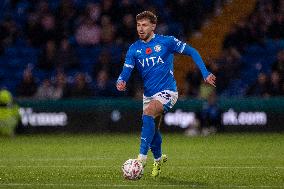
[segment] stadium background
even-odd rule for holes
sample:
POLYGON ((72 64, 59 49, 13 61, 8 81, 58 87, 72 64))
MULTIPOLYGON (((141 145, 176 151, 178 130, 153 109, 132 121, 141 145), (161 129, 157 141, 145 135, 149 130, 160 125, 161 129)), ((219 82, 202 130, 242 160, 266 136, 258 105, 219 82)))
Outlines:
MULTIPOLYGON (((146 188, 150 185, 157 187, 209 187, 234 188, 238 187, 283 188, 284 145, 283 141, 284 100, 284 0, 154 0, 5 0, 0 2, 0 88, 9 90, 14 97, 14 103, 19 105, 19 123, 12 138, 0 137, 0 188, 20 187, 25 188, 44 187, 48 188, 123 187, 135 187, 146 188), (217 88, 214 89, 203 83, 200 73, 190 58, 179 55, 175 56, 175 75, 178 85, 180 98, 173 111, 164 116, 162 130, 165 135, 165 148, 172 159, 163 178, 153 181, 147 176, 137 183, 128 183, 121 180, 119 167, 126 158, 134 157, 139 140, 142 108, 142 84, 137 73, 133 73, 126 92, 121 93, 116 90, 115 83, 123 65, 125 52, 131 43, 137 39, 136 30, 135 15, 144 10, 150 10, 158 15, 157 33, 175 36, 180 39, 186 41, 199 51, 207 66, 217 77, 217 88), (209 135, 216 132, 221 134, 204 137, 189 138, 188 136, 209 135)), ((11 103, 5 104, 0 98, 0 123, 1 129, 6 126, 4 109, 11 109, 11 103)))
MULTIPOLYGON (((80 112, 85 119, 90 119, 90 124, 76 124, 81 127, 88 125, 93 132, 101 126, 107 128, 117 123, 123 127, 128 126, 126 119, 120 115, 132 111, 133 117, 140 117, 141 112, 140 107, 124 109, 119 99, 129 99, 128 104, 134 103, 142 99, 142 84, 138 74, 134 72, 128 85, 128 90, 123 93, 117 91, 115 87, 116 80, 122 68, 125 53, 130 44, 136 40, 135 15, 143 10, 151 10, 158 15, 157 33, 168 35, 173 35, 187 42, 199 50, 208 67, 217 77, 217 86, 216 90, 204 84, 199 71, 189 57, 181 56, 175 56, 175 74, 178 84, 180 100, 176 108, 181 110, 172 116, 170 122, 165 120, 165 125, 172 125, 176 128, 203 127, 215 126, 224 131, 223 125, 239 125, 262 130, 270 130, 275 127, 279 129, 283 118, 284 71, 283 10, 283 1, 278 0, 258 1, 252 0, 245 3, 241 0, 229 1, 221 0, 179 1, 175 2, 166 0, 152 1, 141 0, 137 1, 126 0, 118 1, 107 0, 103 1, 89 1, 85 0, 71 1, 58 0, 46 1, 19 1, 15 0, 1 2, 0 73, 0 86, 9 90, 16 98, 22 109, 20 114, 22 119, 53 119, 40 113, 56 113, 65 111, 66 117, 65 126, 74 125, 72 120, 80 112), (104 109, 104 105, 112 100, 114 102, 110 112, 103 115, 106 119, 103 125, 96 123, 95 114, 104 109), (58 108, 61 103, 69 106, 62 109, 58 108), (208 121, 210 115, 213 122, 208 121), (86 109, 83 104, 89 104, 86 109), (27 113, 29 109, 34 113, 27 113), (116 115, 114 121, 112 115, 116 115)), ((45 124, 30 124, 31 121, 24 121, 18 132, 26 130, 37 125, 54 127, 63 126, 47 120, 45 124)), ((224 130, 236 129, 229 127, 224 130)), ((134 124, 138 119, 132 119, 134 124)))

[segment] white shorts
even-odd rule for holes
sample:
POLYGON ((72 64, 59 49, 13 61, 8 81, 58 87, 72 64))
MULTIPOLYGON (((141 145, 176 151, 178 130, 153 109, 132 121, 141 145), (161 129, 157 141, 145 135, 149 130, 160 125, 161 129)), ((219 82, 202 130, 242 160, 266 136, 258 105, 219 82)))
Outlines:
POLYGON ((157 100, 163 104, 164 109, 164 113, 168 112, 175 104, 177 102, 178 96, 178 92, 176 92, 168 90, 164 90, 164 91, 159 92, 150 97, 147 97, 143 95, 143 111, 147 108, 151 100, 157 100))

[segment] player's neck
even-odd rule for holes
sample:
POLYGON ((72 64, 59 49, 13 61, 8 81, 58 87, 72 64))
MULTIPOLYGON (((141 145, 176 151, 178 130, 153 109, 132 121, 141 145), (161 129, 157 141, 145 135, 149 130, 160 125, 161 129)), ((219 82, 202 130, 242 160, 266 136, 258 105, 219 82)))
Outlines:
POLYGON ((145 43, 148 43, 149 42, 153 39, 155 35, 153 31, 150 36, 150 37, 145 40, 141 40, 145 43))

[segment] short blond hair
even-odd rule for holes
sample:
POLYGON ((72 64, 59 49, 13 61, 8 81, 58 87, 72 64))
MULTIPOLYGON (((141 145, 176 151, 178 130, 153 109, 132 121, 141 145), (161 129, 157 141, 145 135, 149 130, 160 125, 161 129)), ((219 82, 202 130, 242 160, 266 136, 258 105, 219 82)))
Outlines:
POLYGON ((157 16, 153 13, 150 11, 144 11, 142 12, 138 14, 137 13, 136 20, 137 21, 144 19, 148 19, 152 24, 157 24, 157 16))

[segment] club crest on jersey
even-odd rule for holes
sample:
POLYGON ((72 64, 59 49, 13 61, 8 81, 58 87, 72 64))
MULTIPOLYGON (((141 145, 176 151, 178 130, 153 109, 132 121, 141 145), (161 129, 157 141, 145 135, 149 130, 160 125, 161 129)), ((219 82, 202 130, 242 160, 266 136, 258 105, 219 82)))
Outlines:
POLYGON ((146 54, 151 54, 152 52, 152 50, 149 46, 146 50, 146 54))
POLYGON ((161 45, 156 45, 154 48, 154 49, 156 52, 160 52, 161 50, 161 45))

